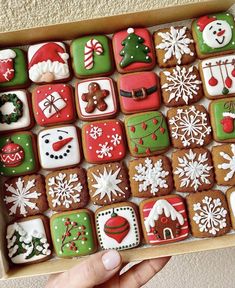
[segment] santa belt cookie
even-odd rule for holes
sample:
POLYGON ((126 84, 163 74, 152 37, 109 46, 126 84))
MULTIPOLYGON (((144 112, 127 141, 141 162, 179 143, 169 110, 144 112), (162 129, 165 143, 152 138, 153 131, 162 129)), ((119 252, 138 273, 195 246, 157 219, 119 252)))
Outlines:
POLYGON ((143 87, 142 88, 132 89, 132 91, 130 92, 122 90, 120 90, 120 95, 124 97, 134 98, 132 99, 136 100, 140 100, 145 98, 149 95, 157 91, 157 86, 153 86, 147 89, 143 87))

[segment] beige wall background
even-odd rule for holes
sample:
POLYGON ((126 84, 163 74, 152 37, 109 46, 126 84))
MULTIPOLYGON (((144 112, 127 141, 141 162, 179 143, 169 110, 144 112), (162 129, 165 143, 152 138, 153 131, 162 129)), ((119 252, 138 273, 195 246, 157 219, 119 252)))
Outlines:
MULTIPOLYGON (((203 2, 203 0, 199 1, 193 0, 118 0, 114 1, 106 0, 85 0, 87 1, 76 0, 0 0, 0 31, 4 31, 15 30, 24 28, 79 20, 138 11, 145 10, 172 5, 195 2, 203 2)), ((179 256, 172 258, 168 265, 145 286, 145 288, 198 288, 235 288, 235 248, 207 252, 179 256)), ((43 276, 27 279, 6 281, 0 282, 0 288, 41 288, 45 285, 47 278, 43 276)))

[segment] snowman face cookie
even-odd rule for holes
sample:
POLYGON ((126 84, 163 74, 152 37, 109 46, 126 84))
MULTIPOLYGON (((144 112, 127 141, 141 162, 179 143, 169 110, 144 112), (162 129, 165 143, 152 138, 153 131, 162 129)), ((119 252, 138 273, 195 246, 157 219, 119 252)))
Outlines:
POLYGON ((45 129, 40 132, 38 136, 38 143, 39 157, 41 165, 43 169, 55 169, 65 167, 70 167, 79 164, 81 157, 80 149, 77 131, 76 127, 72 125, 68 125, 66 126, 60 126, 48 129, 45 129))

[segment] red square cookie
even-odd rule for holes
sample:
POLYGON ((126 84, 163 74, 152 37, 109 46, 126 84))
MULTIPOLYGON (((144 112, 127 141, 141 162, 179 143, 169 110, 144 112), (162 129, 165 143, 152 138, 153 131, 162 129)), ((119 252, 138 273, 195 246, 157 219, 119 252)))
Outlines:
POLYGON ((122 122, 116 119, 111 119, 113 120, 99 121, 87 124, 82 127, 82 132, 83 146, 84 156, 87 162, 92 163, 104 163, 118 161, 124 158, 126 153, 126 147, 124 135, 123 130, 123 126, 122 122))
POLYGON ((119 98, 122 112, 125 114, 130 114, 138 112, 148 111, 152 110, 156 110, 160 108, 161 99, 160 98, 160 94, 159 83, 157 75, 153 72, 140 72, 136 73, 123 75, 120 75, 118 82, 118 86, 119 98))
POLYGON ((32 94, 34 115, 37 123, 42 126, 48 126, 58 124, 70 123, 74 122, 76 117, 75 114, 74 104, 73 91, 71 86, 66 84, 49 84, 47 85, 39 86, 35 88, 32 94))

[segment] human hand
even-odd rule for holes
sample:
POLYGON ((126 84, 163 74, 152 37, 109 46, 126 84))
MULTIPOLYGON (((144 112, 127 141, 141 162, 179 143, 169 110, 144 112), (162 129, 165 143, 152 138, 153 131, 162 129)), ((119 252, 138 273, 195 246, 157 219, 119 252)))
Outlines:
POLYGON ((64 273, 51 276, 45 288, 90 288, 94 287, 111 288, 123 288, 125 287, 136 288, 140 287, 146 283, 168 263, 170 257, 158 258, 159 259, 146 260, 132 267, 126 272, 121 275, 119 273, 124 266, 120 255, 116 250, 110 250, 108 251, 103 251, 92 255, 81 263, 64 273))

